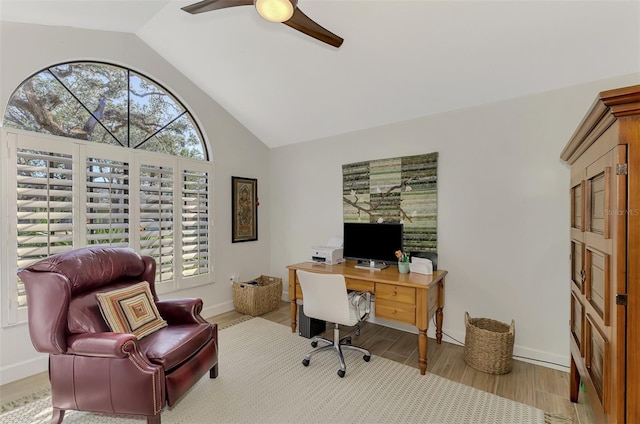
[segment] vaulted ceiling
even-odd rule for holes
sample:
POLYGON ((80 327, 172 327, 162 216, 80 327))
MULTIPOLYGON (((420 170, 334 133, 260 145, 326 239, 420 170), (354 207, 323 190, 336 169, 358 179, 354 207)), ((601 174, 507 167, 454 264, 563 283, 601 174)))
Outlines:
POLYGON ((640 74, 640 1, 510 1, 299 0, 298 7, 312 19, 346 40, 338 50, 281 24, 270 23, 260 18, 252 6, 235 7, 191 16, 180 8, 196 1, 168 0, 0 0, 0 20, 134 33, 210 95, 269 147, 286 145, 526 95, 630 73, 640 74))

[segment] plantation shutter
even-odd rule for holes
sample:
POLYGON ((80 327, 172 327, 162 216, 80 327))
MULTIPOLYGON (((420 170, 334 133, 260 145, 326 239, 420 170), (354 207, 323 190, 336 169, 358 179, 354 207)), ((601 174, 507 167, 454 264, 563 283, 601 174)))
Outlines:
POLYGON ((59 137, 4 131, 0 132, 3 143, 6 139, 6 155, 0 156, 0 169, 6 176, 7 209, 2 211, 0 230, 6 238, 6 249, 0 249, 1 266, 7 265, 1 289, 9 307, 0 308, 2 323, 14 324, 27 321, 27 300, 22 282, 17 277, 18 270, 46 257, 85 246, 102 245, 129 247, 156 260, 156 291, 162 294, 178 289, 213 283, 214 262, 213 245, 213 166, 210 162, 172 157, 151 152, 127 149, 75 140, 62 144, 59 137))
POLYGON ((156 282, 161 283, 174 279, 174 221, 173 217, 174 209, 174 172, 171 166, 150 165, 140 164, 140 242, 141 254, 153 257, 156 261, 156 282))
POLYGON ((210 253, 209 224, 210 203, 208 195, 209 191, 209 175, 207 171, 183 170, 181 182, 182 209, 181 213, 182 257, 182 277, 189 277, 209 273, 210 253))
POLYGON ((113 246, 128 247, 130 238, 129 195, 129 166, 127 162, 91 157, 87 157, 86 162, 86 218, 87 226, 86 245, 106 244, 113 246))
MULTIPOLYGON (((73 244, 73 156, 69 154, 24 148, 16 148, 17 222, 17 265, 18 269, 38 260, 71 249, 73 244)), ((18 306, 26 306, 26 297, 22 282, 18 280, 18 306)))

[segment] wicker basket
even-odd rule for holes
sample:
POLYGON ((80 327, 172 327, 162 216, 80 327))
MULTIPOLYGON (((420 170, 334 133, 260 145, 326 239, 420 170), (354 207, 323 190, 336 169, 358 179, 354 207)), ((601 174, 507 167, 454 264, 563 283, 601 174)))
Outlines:
POLYGON ((491 374, 505 374, 511 371, 512 367, 512 361, 515 332, 515 323, 513 320, 510 326, 504 323, 490 319, 484 318, 470 318, 468 312, 465 312, 466 333, 465 340, 464 359, 466 364, 480 371, 491 374))
POLYGON ((234 306, 237 311, 241 313, 253 316, 258 316, 276 309, 280 307, 282 292, 282 278, 272 277, 263 275, 249 282, 233 282, 233 296, 234 306))

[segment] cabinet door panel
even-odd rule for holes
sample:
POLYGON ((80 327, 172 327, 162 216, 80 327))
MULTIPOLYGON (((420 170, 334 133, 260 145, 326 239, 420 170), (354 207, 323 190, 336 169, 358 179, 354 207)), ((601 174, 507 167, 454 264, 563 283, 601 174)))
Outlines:
POLYGON ((584 185, 582 182, 571 188, 571 227, 577 229, 584 230, 584 204, 583 200, 584 196, 584 185))
POLYGON ((602 173, 591 179, 591 214, 590 218, 591 226, 591 231, 595 233, 604 235, 605 222, 604 219, 605 179, 604 173, 602 173))
POLYGON ((609 263, 610 263, 609 255, 603 253, 593 249, 586 248, 586 296, 590 303, 603 321, 605 325, 610 325, 610 305, 611 287, 609 263))
POLYGON ((585 359, 585 363, 605 413, 608 411, 609 370, 609 343, 605 336, 600 331, 590 314, 586 315, 586 333, 585 342, 586 346, 585 359))
POLYGON ((611 237, 610 219, 611 213, 610 195, 611 167, 603 167, 602 171, 591 177, 587 180, 585 185, 586 197, 585 207, 586 213, 586 231, 599 235, 606 239, 611 237))
POLYGON ((571 297, 571 309, 570 324, 571 332, 576 343, 580 350, 581 355, 584 356, 583 340, 584 328, 584 307, 573 291, 572 290, 571 297))
POLYGON ((580 290, 581 293, 584 293, 585 267, 584 269, 584 244, 578 241, 572 240, 571 245, 571 253, 572 281, 576 287, 580 290))

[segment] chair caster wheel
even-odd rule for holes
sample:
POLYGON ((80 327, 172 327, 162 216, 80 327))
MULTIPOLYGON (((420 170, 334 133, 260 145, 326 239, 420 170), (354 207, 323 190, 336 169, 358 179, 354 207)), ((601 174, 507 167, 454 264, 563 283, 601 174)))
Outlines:
POLYGON ((309 359, 303 359, 302 364, 306 367, 308 366, 310 362, 309 359))
POLYGON ((340 370, 337 371, 337 375, 342 378, 345 376, 345 371, 340 369, 340 370))
POLYGON ((317 347, 318 343, 317 341, 312 341, 311 344, 312 347, 315 348, 317 347))
POLYGON ((351 345, 352 344, 352 340, 351 337, 347 337, 345 340, 345 344, 347 345, 351 345))
POLYGON ((365 355, 364 354, 363 359, 365 362, 369 362, 371 358, 371 356, 369 355, 365 355))

